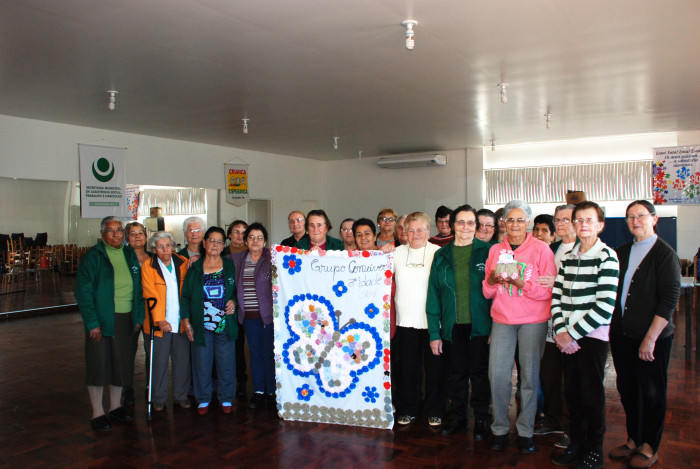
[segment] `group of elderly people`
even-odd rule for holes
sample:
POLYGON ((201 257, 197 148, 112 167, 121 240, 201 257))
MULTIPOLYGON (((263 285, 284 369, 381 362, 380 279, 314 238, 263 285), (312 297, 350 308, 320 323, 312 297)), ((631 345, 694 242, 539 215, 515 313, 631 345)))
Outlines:
MULTIPOLYGON (((508 417, 514 362, 518 364, 519 409, 516 424, 520 453, 534 452, 533 434, 568 433, 566 449, 552 458, 554 464, 588 468, 603 467, 605 416, 604 370, 609 349, 612 353, 620 396, 626 413, 628 440, 610 451, 610 458, 628 458, 631 467, 649 467, 657 461, 665 414, 667 371, 673 335, 672 315, 680 293, 680 264, 674 250, 654 233, 658 217, 649 201, 634 201, 626 208, 626 221, 635 241, 613 250, 598 238, 605 225, 605 212, 594 202, 558 206, 553 217, 540 214, 529 232, 533 212, 527 203, 514 199, 496 213, 463 205, 453 210, 440 206, 435 216, 438 234, 430 238, 431 218, 422 211, 400 216, 389 207, 379 212, 376 224, 368 218, 342 220, 338 239, 329 235, 332 225, 323 209, 288 214, 291 236, 280 243, 308 250, 393 250, 394 270, 392 317, 392 378, 397 424, 408 425, 422 412, 446 436, 468 428, 467 402, 473 408, 475 441, 491 438, 492 450, 507 448, 511 426, 508 417), (544 423, 535 429, 540 387, 544 398, 544 423), (450 418, 443 424, 446 408, 450 418)), ((137 223, 129 224, 126 247, 121 221, 109 216, 102 221, 100 242, 85 255, 79 270, 75 293, 85 322, 87 383, 93 410, 92 428, 111 430, 111 420, 129 421, 133 417, 121 404, 122 387, 133 386, 134 340, 142 326, 148 342, 153 336, 152 400, 156 411, 163 410, 168 396, 168 360, 172 361, 173 401, 189 408, 188 390, 192 386, 200 414, 208 413, 213 391, 212 366, 216 364, 216 393, 222 412, 230 414, 236 393, 236 358, 245 360, 236 348, 240 325, 248 339, 254 393, 248 403, 251 408, 275 401, 270 253, 266 228, 259 223, 232 222, 227 233, 215 226, 204 231, 204 221, 193 217, 183 224, 188 245, 176 255, 171 234, 159 231, 149 240, 152 255, 145 251, 145 230, 137 223), (110 386, 110 411, 105 415, 101 398, 105 384, 110 386), (144 309, 144 298, 156 298, 153 306, 144 309)))

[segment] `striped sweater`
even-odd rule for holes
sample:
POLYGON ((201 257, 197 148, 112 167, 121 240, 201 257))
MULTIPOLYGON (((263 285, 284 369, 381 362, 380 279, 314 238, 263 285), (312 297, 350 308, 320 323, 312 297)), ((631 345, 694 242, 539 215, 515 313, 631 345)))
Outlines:
POLYGON ((554 283, 551 310, 555 335, 567 330, 574 340, 578 340, 603 325, 609 325, 616 301, 619 272, 619 264, 616 252, 598 239, 592 248, 584 253, 579 254, 580 244, 564 255, 561 261, 561 267, 554 283))

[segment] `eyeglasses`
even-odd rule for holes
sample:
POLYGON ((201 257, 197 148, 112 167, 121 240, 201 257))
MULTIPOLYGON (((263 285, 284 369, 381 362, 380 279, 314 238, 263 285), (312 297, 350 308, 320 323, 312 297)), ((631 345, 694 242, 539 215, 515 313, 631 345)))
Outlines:
POLYGON ((210 240, 206 240, 209 244, 218 245, 223 245, 224 243, 224 241, 209 239, 210 240))
POLYGON ((396 218, 394 217, 380 217, 379 221, 380 220, 382 222, 392 222, 396 221, 396 218))
POLYGON ((288 219, 288 223, 290 224, 297 223, 302 223, 306 220, 302 217, 298 218, 288 219))
POLYGON ((247 239, 249 240, 247 241, 257 241, 259 242, 264 240, 264 236, 260 235, 256 236, 252 235, 249 235, 247 239))
POLYGON ((245 230, 241 231, 242 230, 233 230, 232 232, 233 234, 242 235, 245 233, 245 230))
POLYGON ((488 230, 492 230, 495 229, 495 225, 493 224, 487 224, 477 223, 478 227, 478 229, 480 229, 484 228, 488 230))
POLYGON ((348 232, 352 232, 352 228, 351 227, 349 228, 341 228, 341 232, 347 233, 348 232))
POLYGON ((113 229, 105 229, 102 233, 112 235, 116 233, 119 234, 123 234, 125 229, 119 228, 115 230, 113 229))
POLYGON ((571 219, 567 218, 554 218, 553 220, 554 224, 567 224, 571 222, 571 219))
POLYGON ((505 223, 510 224, 524 224, 529 220, 521 218, 516 219, 512 218, 507 218, 506 220, 505 218, 505 223))
POLYGON ((455 225, 460 226, 467 226, 472 227, 476 226, 477 223, 475 221, 469 220, 470 221, 462 220, 457 220, 456 222, 455 220, 455 225))
POLYGON ((419 268, 424 267, 425 263, 425 257, 427 248, 427 244, 423 249, 423 255, 420 263, 416 262, 415 260, 410 262, 408 261, 412 258, 410 257, 416 257, 412 254, 417 250, 413 250, 409 247, 408 251, 408 255, 406 259, 406 267, 411 268, 419 268))
POLYGON ((590 225, 599 221, 598 219, 590 218, 578 218, 572 221, 577 225, 581 225, 585 223, 585 224, 590 225))
POLYGON ((172 249, 172 244, 168 244, 164 245, 157 245, 155 246, 157 250, 162 251, 164 251, 172 249))
POLYGON ((625 217, 628 222, 633 222, 637 220, 641 222, 648 216, 653 216, 656 214, 640 214, 636 216, 632 215, 628 216, 625 217))
POLYGON ((187 232, 188 233, 192 234, 197 233, 199 233, 203 230, 200 228, 196 228, 198 229, 188 229, 187 232))

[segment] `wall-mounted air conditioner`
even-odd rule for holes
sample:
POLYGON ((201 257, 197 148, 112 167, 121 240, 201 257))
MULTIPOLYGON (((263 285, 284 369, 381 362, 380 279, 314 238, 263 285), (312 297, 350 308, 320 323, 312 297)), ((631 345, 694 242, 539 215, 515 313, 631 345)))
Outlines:
POLYGON ((424 154, 410 154, 396 155, 381 157, 377 160, 377 166, 384 168, 405 168, 420 167, 441 166, 445 166, 447 161, 446 155, 435 153, 428 153, 424 154))

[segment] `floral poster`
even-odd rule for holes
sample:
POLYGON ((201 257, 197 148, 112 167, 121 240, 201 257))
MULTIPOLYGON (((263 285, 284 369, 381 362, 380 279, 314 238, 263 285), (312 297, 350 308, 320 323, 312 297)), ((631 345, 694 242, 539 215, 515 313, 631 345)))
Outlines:
POLYGON ((393 256, 379 252, 317 251, 312 252, 284 246, 272 245, 274 339, 278 410, 283 419, 362 426, 389 429, 393 425, 390 366, 390 297, 392 278, 393 256))
POLYGON ((653 182, 654 204, 673 204, 677 205, 686 204, 700 204, 700 145, 658 148, 654 149, 653 170, 653 182))

